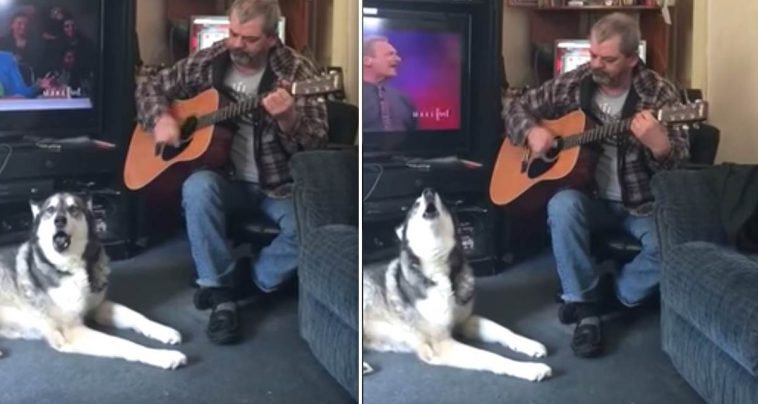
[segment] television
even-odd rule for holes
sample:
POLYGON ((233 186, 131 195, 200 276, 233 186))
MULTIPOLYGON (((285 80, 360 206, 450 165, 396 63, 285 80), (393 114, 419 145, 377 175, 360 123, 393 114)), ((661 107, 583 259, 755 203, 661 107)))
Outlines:
MULTIPOLYGON (((588 39, 559 39, 555 41, 554 50, 554 75, 558 75, 572 70, 579 66, 589 62, 590 58, 589 49, 590 45, 588 39)), ((645 40, 641 40, 639 46, 638 52, 641 60, 645 63, 647 46, 645 40)))
MULTIPOLYGON (((190 17, 189 51, 192 52, 209 47, 214 43, 220 40, 227 38, 229 33, 229 20, 228 16, 216 15, 197 15, 190 17)), ((282 43, 286 43, 285 36, 286 21, 285 17, 280 17, 277 32, 282 43)))
POLYGON ((411 7, 409 1, 405 4, 374 2, 366 1, 362 13, 364 51, 363 60, 379 55, 374 52, 377 41, 386 43, 396 50, 399 59, 392 63, 393 73, 381 72, 379 65, 363 66, 362 104, 363 118, 362 139, 365 158, 398 153, 411 156, 434 155, 453 155, 467 150, 469 146, 471 95, 471 43, 472 15, 461 7, 439 7, 427 2, 426 7, 411 7))
POLYGON ((62 136, 100 133, 102 129, 103 74, 104 0, 7 0, 0 3, 0 138, 18 137, 32 133, 39 136, 62 136))

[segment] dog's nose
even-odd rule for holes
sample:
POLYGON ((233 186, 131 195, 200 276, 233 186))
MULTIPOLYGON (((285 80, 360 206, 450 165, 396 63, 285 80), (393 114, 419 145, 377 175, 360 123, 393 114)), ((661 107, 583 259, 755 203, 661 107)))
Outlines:
POLYGON ((435 193, 435 191, 431 188, 425 188, 422 193, 423 196, 426 201, 430 201, 434 199, 435 193))
POLYGON ((67 220, 65 216, 60 215, 55 217, 54 222, 56 228, 61 228, 65 226, 66 226, 67 220))

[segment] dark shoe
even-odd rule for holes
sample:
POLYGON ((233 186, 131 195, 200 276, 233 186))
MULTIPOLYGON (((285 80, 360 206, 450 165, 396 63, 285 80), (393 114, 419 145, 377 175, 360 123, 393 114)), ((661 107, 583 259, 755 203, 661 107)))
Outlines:
POLYGON ((589 322, 582 322, 578 323, 574 331, 571 343, 571 348, 576 356, 584 358, 590 358, 600 356, 603 352, 603 347, 602 322, 598 316, 595 321, 589 322))
POLYGON ((583 318, 599 315, 599 309, 594 303, 576 302, 570 302, 568 303, 564 303, 559 306, 558 315, 559 321, 563 324, 571 324, 576 323, 583 318))
POLYGON ((207 334, 211 342, 221 345, 233 344, 239 342, 241 338, 241 329, 235 303, 230 301, 229 302, 221 303, 214 306, 210 316, 207 328, 207 334))

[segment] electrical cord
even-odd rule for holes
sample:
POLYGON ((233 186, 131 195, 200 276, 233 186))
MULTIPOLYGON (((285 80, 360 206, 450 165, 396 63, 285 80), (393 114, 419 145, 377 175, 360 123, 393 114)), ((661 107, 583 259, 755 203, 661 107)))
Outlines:
POLYGON ((379 183, 382 177, 384 170, 384 169, 381 164, 365 164, 366 167, 373 167, 378 168, 378 172, 377 176, 369 190, 366 195, 361 202, 365 202, 371 197, 379 183))
POLYGON ((10 160, 13 153, 13 147, 9 144, 0 144, 0 149, 4 149, 6 150, 6 154, 1 164, 0 165, 0 178, 10 160))

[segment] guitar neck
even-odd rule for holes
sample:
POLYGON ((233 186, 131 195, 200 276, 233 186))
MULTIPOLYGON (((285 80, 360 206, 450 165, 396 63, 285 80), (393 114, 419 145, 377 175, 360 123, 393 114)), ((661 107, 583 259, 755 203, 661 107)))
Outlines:
POLYGON ((594 128, 590 130, 577 134, 563 137, 563 148, 565 149, 579 146, 599 141, 629 130, 631 126, 631 119, 626 119, 615 122, 594 128))
POLYGON ((197 117, 198 121, 197 127, 200 128, 216 124, 220 122, 235 118, 256 108, 259 103, 259 97, 253 97, 237 103, 233 103, 213 112, 203 115, 197 117))

